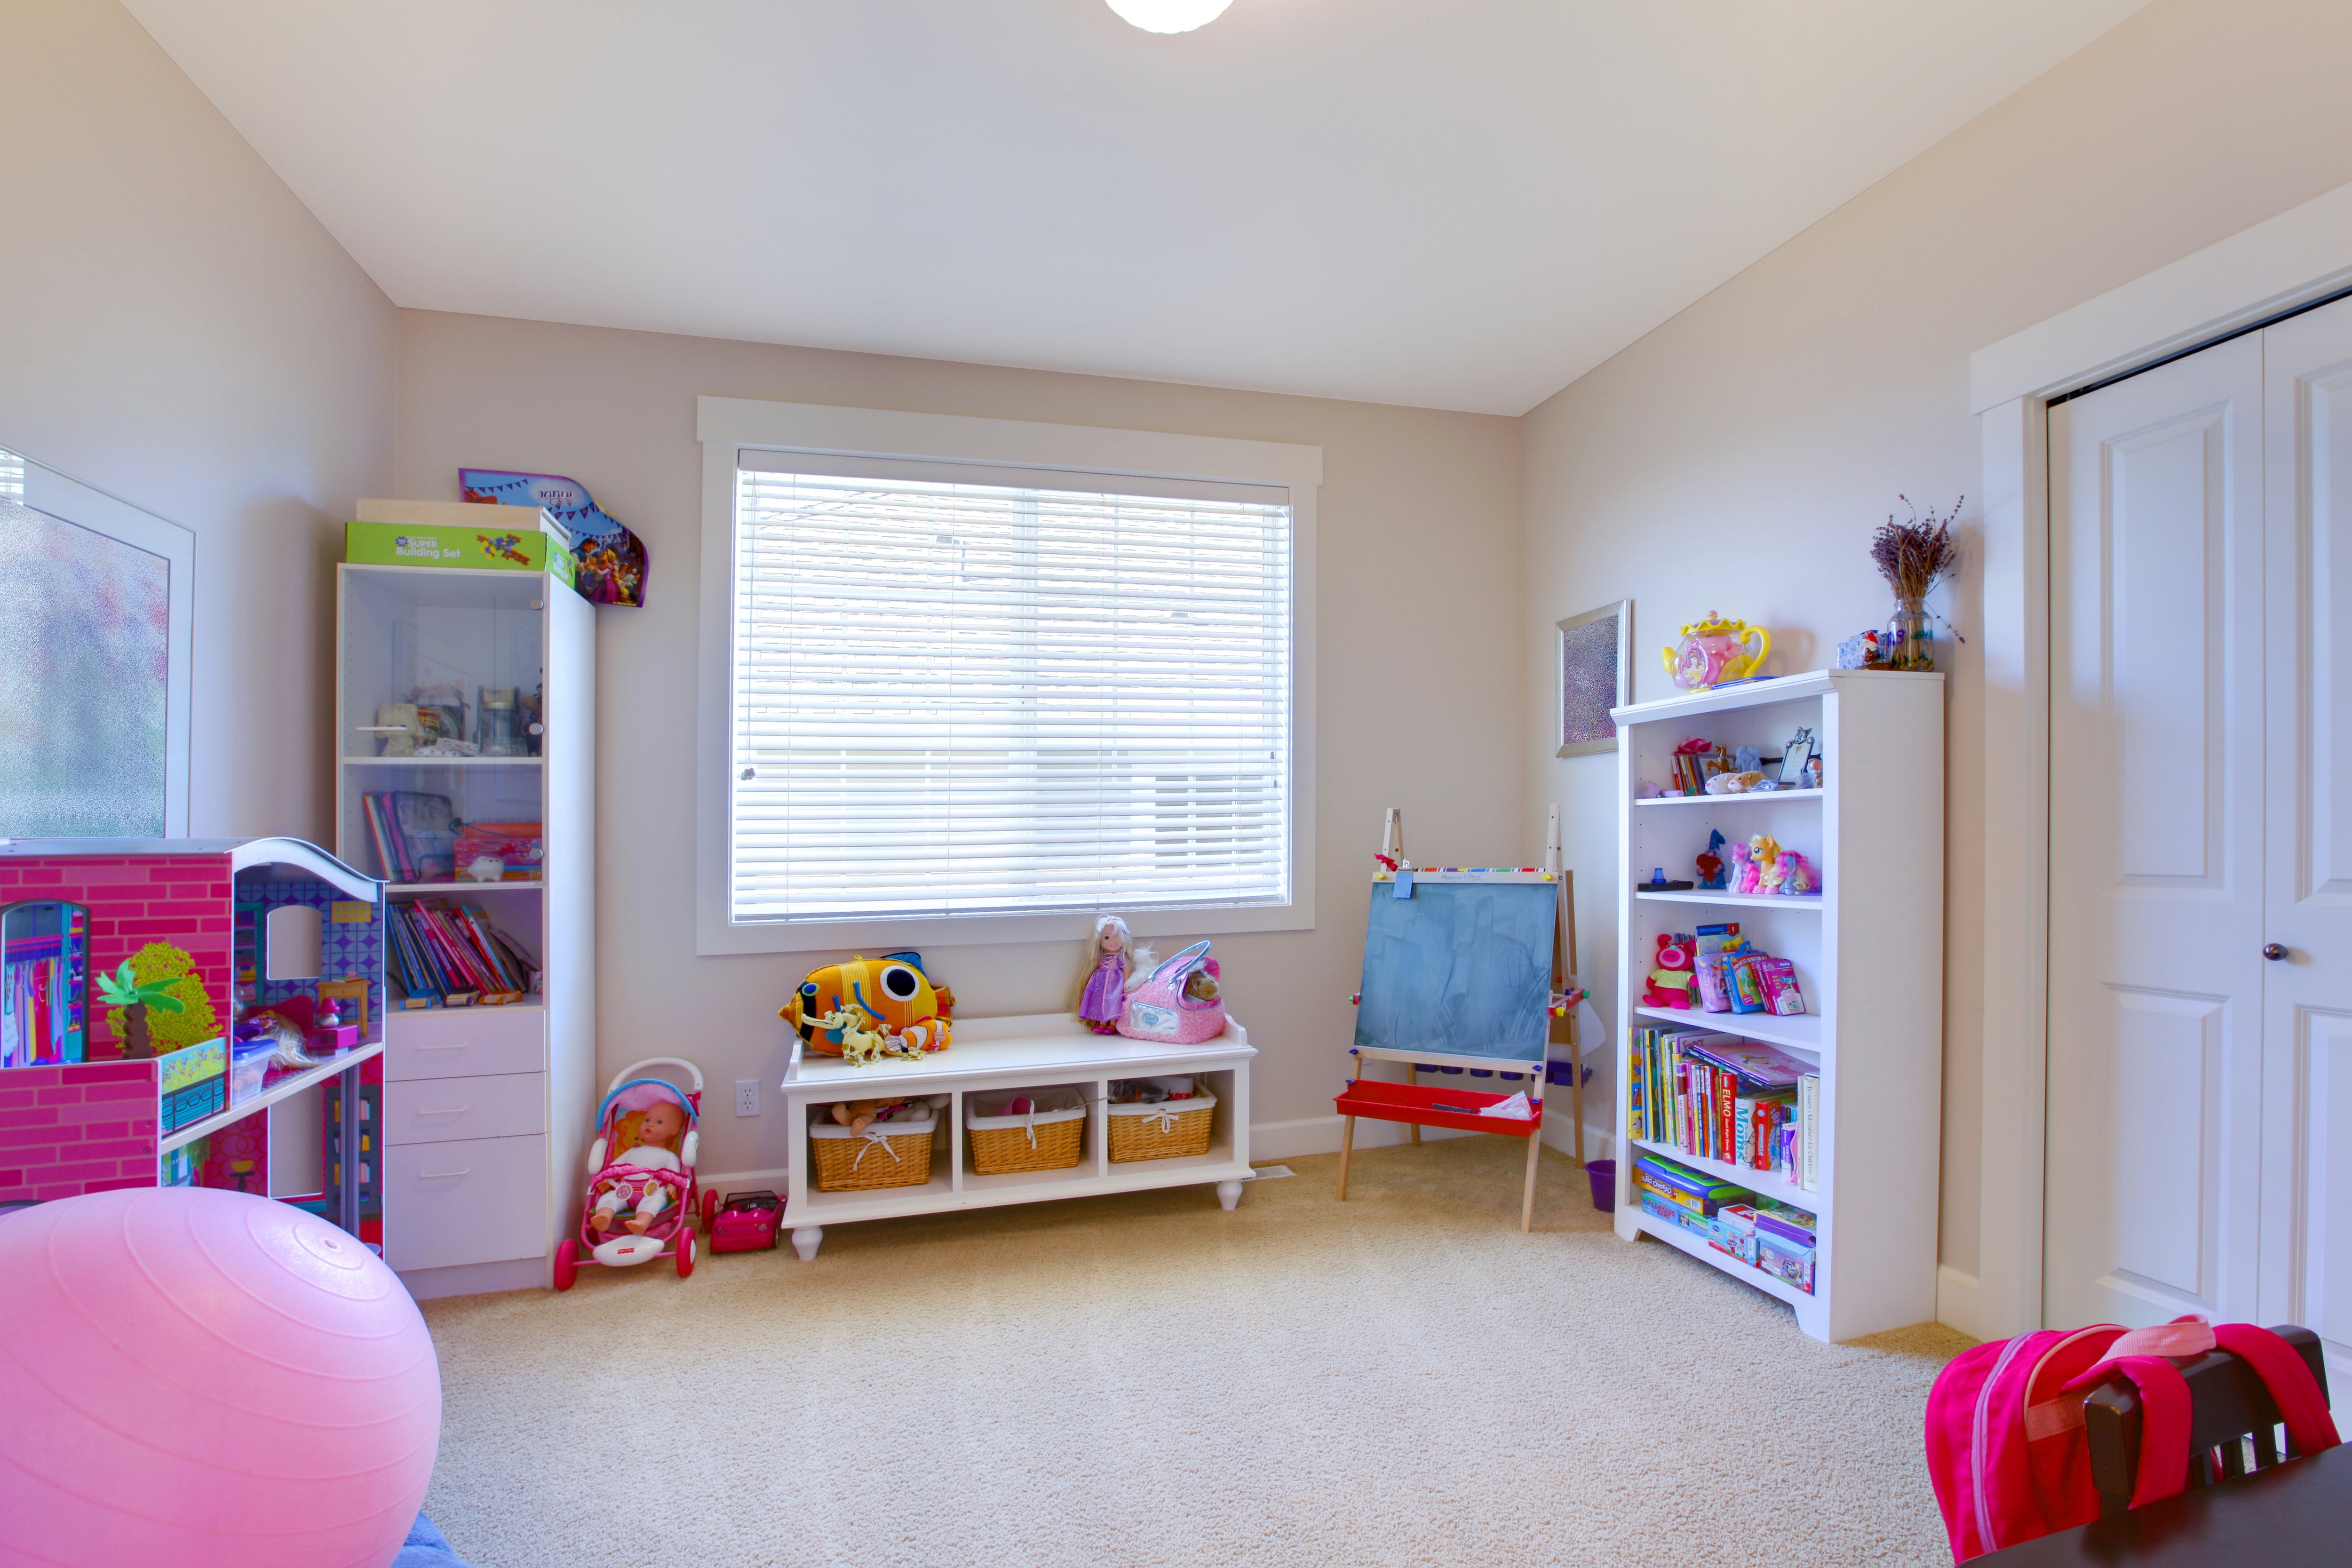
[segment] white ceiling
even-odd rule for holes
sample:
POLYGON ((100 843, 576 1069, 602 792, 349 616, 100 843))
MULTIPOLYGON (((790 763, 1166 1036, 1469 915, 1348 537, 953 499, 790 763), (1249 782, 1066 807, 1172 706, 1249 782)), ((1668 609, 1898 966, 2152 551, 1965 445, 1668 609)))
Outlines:
POLYGON ((2139 7, 2138 0, 1245 0, 1195 34, 1144 34, 1091 0, 126 0, 134 14, 398 305, 1517 415, 1542 400, 2139 7))

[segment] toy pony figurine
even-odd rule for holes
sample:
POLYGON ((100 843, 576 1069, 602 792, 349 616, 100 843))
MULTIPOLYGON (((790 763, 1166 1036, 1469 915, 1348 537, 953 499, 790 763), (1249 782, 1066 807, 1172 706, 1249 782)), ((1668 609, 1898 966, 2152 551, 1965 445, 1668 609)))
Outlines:
POLYGON ((1765 894, 1779 893, 1782 873, 1780 863, 1782 853, 1776 840, 1766 835, 1758 835, 1749 840, 1749 868, 1753 886, 1742 886, 1740 891, 1765 894))

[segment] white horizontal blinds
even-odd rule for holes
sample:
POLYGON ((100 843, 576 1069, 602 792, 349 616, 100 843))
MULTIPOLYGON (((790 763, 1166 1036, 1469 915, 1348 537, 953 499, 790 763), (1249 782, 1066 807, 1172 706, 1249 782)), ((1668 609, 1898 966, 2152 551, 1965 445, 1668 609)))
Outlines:
POLYGON ((1283 489, 842 460, 747 450, 738 475, 731 915, 736 921, 1287 902, 1290 857, 1290 510, 1283 489))

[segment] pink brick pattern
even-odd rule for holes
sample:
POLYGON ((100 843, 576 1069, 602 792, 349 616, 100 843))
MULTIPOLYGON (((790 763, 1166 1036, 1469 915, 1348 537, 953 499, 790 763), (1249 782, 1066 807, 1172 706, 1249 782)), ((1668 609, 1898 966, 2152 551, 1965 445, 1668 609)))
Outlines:
MULTIPOLYGON (((91 910, 92 970, 111 972, 148 942, 168 942, 189 952, 219 1019, 232 1016, 231 931, 234 891, 229 856, 220 855, 32 857, 0 860, 0 905, 27 899, 58 899, 81 903, 91 910)), ((90 1043, 100 1049, 111 1037, 93 986, 90 1009, 90 1043)))
POLYGON ((152 1061, 89 1063, 12 1069, 0 1075, 0 1200, 47 1200, 90 1192, 157 1184, 159 1153, 157 1068, 152 1061))

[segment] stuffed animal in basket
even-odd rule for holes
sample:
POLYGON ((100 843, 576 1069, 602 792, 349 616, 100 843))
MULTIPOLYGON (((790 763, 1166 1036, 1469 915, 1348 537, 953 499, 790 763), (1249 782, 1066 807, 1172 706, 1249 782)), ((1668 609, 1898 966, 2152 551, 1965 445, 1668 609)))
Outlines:
POLYGON ((635 1126, 635 1142, 608 1168, 592 1195, 590 1225, 599 1235, 610 1235, 619 1222, 633 1233, 642 1235, 671 1203, 670 1185, 657 1179, 652 1173, 679 1173, 683 1166, 676 1146, 689 1124, 685 1109, 667 1100, 650 1105, 635 1126))
POLYGON ((905 1055, 945 1049, 950 1044, 954 999, 950 989, 932 984, 917 952, 900 951, 872 961, 860 956, 847 962, 810 972, 779 1016, 793 1025, 812 1054, 863 1060, 880 1055, 905 1055), (856 1033, 881 1035, 886 1046, 852 1051, 851 1029, 839 1018, 845 1011, 856 1016, 856 1033))
POLYGON ((1641 1002, 1645 1006, 1686 1009, 1692 1005, 1691 989, 1695 982, 1691 939, 1661 932, 1656 939, 1656 952, 1641 1002))

